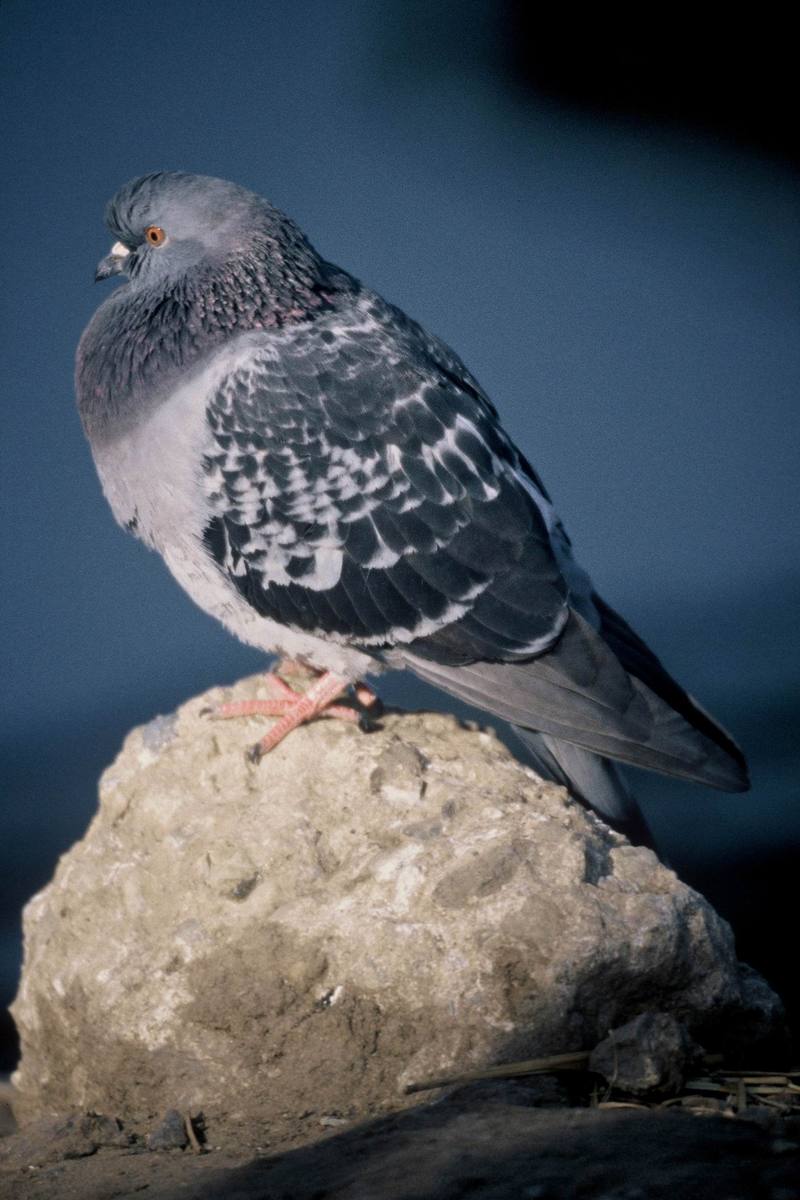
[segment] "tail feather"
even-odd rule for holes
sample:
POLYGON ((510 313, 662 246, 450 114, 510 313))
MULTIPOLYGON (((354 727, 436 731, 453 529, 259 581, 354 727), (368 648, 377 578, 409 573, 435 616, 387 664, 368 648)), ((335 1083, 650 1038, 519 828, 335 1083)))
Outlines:
POLYGON ((716 728, 704 713, 702 722, 692 723, 687 705, 681 714, 639 678, 625 670, 614 651, 583 618, 573 612, 557 644, 540 657, 521 663, 477 662, 464 666, 449 666, 414 654, 411 646, 401 654, 402 662, 427 681, 516 725, 612 759, 730 791, 745 791, 749 785, 743 756, 725 734, 709 737, 708 724, 716 728))
POLYGON ((600 633, 628 673, 636 677, 673 709, 680 713, 692 726, 714 742, 736 761, 746 775, 747 767, 743 754, 732 738, 666 670, 658 658, 620 615, 595 593, 591 598, 601 618, 600 633))
POLYGON ((623 833, 634 843, 654 848, 653 837, 637 801, 626 784, 615 764, 609 760, 575 745, 535 731, 514 727, 514 731, 525 748, 529 762, 539 775, 566 788, 572 796, 589 808, 596 810, 609 825, 623 833))

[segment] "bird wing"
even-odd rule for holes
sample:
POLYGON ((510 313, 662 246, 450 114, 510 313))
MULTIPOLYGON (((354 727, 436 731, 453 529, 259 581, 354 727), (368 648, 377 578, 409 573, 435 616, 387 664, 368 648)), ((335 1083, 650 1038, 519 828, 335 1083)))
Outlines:
POLYGON ((731 737, 667 671, 654 653, 625 620, 598 595, 593 592, 592 601, 600 620, 600 632, 603 639, 629 674, 643 683, 672 709, 678 712, 697 730, 713 741, 733 759, 746 775, 747 765, 740 749, 731 737))
POLYGON ((421 677, 469 703, 493 713, 523 730, 531 729, 608 758, 726 790, 739 791, 749 788, 745 762, 737 746, 705 713, 690 702, 677 708, 625 668, 601 634, 573 610, 557 643, 541 656, 519 663, 485 661, 457 666, 415 653, 416 645, 402 651, 403 662, 421 677))
POLYGON ((587 591, 588 581, 570 560, 569 545, 536 476, 502 431, 495 411, 458 358, 394 309, 389 323, 323 325, 274 336, 218 386, 207 406, 211 441, 204 463, 209 511, 204 543, 221 568, 255 610, 288 627, 369 650, 513 724, 621 761, 734 791, 748 786, 739 750, 664 672, 657 660, 619 618, 587 591))
POLYGON ((546 502, 533 475, 501 430, 493 409, 455 357, 394 311, 381 324, 360 314, 269 334, 243 365, 230 373, 209 398, 207 412, 210 440, 203 464, 209 516, 204 538, 207 549, 253 609, 292 629, 375 650, 443 634, 436 656, 450 662, 526 658, 554 643, 568 618, 568 587, 551 544, 546 502))

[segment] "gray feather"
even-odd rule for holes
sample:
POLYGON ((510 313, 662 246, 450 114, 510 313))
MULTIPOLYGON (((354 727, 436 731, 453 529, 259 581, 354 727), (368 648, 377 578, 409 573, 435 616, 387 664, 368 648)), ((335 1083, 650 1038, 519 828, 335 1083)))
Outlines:
POLYGON ((514 731, 522 744, 529 763, 541 777, 565 787, 575 799, 601 814, 604 820, 635 843, 652 846, 653 839, 638 803, 615 764, 609 760, 573 744, 535 731, 514 727, 514 731))
POLYGON ((176 172, 143 176, 122 188, 106 210, 115 245, 97 275, 126 280, 99 308, 80 341, 76 366, 77 400, 106 494, 119 521, 161 554, 176 578, 197 603, 247 642, 353 679, 381 664, 402 667, 519 727, 540 768, 616 823, 636 832, 636 807, 609 758, 737 792, 747 787, 746 764, 734 742, 670 676, 628 625, 593 592, 539 478, 502 429, 495 407, 456 354, 404 314, 321 257, 293 222, 259 196, 225 181, 176 172))
POLYGON ((742 791, 749 786, 745 771, 729 753, 693 726, 638 679, 628 674, 602 638, 574 611, 560 639, 550 651, 523 664, 480 662, 457 668, 416 658, 410 649, 403 656, 408 666, 429 682, 524 729, 533 729, 617 760, 725 790, 742 791))

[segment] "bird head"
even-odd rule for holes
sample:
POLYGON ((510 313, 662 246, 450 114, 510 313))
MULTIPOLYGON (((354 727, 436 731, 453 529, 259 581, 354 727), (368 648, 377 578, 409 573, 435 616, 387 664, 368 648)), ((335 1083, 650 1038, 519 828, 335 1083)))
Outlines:
POLYGON ((160 172, 142 176, 124 185, 106 206, 106 223, 116 240, 109 254, 96 266, 96 281, 123 274, 135 285, 151 286, 172 281, 201 264, 224 265, 227 261, 264 249, 282 258, 282 248, 288 244, 297 252, 314 253, 290 220, 253 192, 221 179, 178 172, 160 172))

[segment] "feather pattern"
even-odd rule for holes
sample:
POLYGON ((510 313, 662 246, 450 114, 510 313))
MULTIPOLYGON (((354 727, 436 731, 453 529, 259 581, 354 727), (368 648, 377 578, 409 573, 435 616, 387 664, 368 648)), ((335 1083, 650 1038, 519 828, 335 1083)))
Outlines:
POLYGON ((195 600, 244 640, 353 680, 371 668, 404 667, 520 729, 540 769, 638 836, 646 836, 635 803, 609 758, 735 791, 747 787, 746 763, 734 742, 670 676, 647 646, 597 594, 578 564, 541 480, 502 429, 497 412, 457 355, 413 321, 320 256, 293 222, 261 198, 225 181, 174 172, 141 177, 122 188, 107 209, 108 224, 124 252, 102 260, 97 277, 125 273, 129 281, 100 306, 80 341, 76 367, 77 402, 107 497, 119 522, 161 553, 176 578, 195 600), (144 231, 152 222, 166 230, 163 245, 150 247, 144 231))
POLYGON ((414 647, 402 653, 402 661, 429 682, 524 729, 530 729, 626 763, 731 791, 746 790, 749 784, 741 751, 732 754, 724 743, 722 730, 713 738, 707 728, 699 728, 635 676, 629 674, 601 635, 573 610, 562 635, 549 652, 521 664, 483 662, 459 667, 414 657, 414 647))
POLYGON ((536 481, 499 428, 494 411, 465 370, 411 322, 371 293, 361 292, 348 318, 320 316, 313 325, 270 335, 248 362, 224 378, 207 404, 210 445, 202 463, 210 518, 205 533, 205 546, 248 602, 266 617, 307 633, 379 649, 413 641, 433 653, 459 663, 485 657, 526 658, 554 643, 566 620, 568 588, 552 546, 545 514, 547 502, 536 481))

